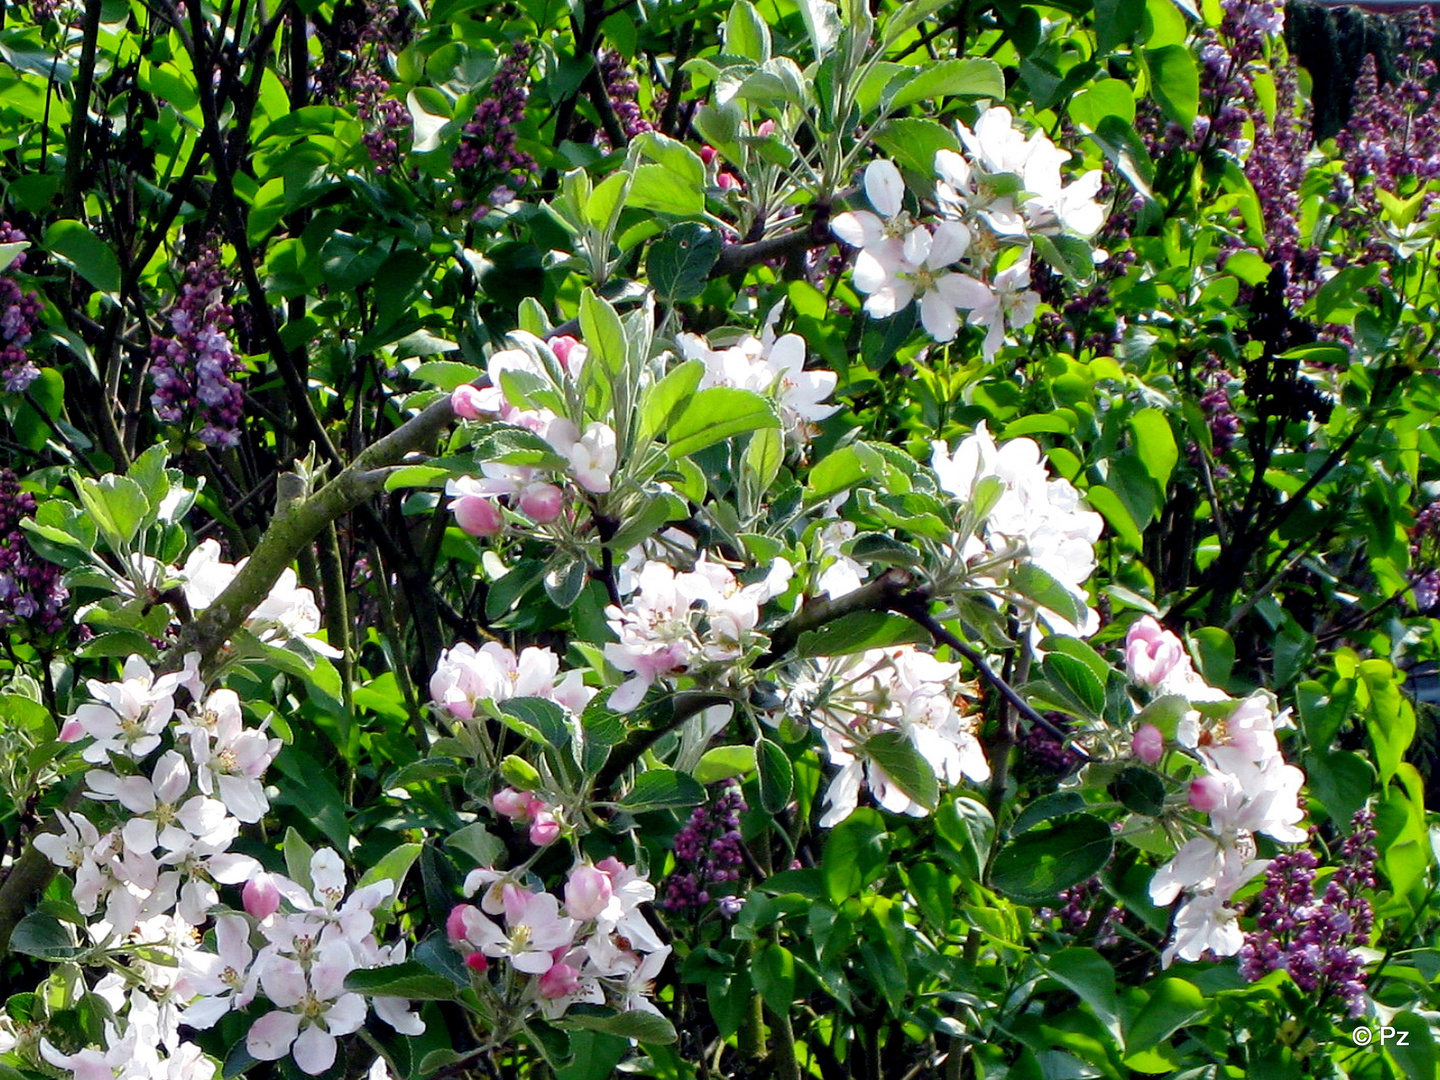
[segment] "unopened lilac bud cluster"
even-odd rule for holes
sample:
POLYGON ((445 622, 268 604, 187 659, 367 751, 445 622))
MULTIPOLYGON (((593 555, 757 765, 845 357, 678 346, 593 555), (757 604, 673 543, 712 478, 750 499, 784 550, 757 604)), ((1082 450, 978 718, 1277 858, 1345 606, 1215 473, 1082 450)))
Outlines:
MULTIPOLYGON (((1072 935, 1080 934, 1087 928, 1094 914, 1098 902, 1105 902, 1106 897, 1099 877, 1094 877, 1060 892, 1057 898, 1063 902, 1059 909, 1045 908, 1038 909, 1041 920, 1058 919, 1062 930, 1072 935)), ((1111 903, 1103 916, 1094 940, 1096 947, 1105 947, 1117 944, 1120 940, 1118 931, 1123 918, 1123 912, 1111 903)))
MULTIPOLYGON (((1198 402, 1209 429, 1212 453, 1217 458, 1233 446, 1241 427, 1241 420, 1234 411, 1230 393, 1231 376, 1217 357, 1211 356, 1206 362, 1199 377, 1204 390, 1198 402)), ((1187 451, 1190 462, 1198 467, 1201 463, 1202 453, 1198 445, 1192 443, 1187 451)), ((1216 463, 1215 475, 1221 477, 1228 475, 1228 470, 1224 465, 1216 463)))
MULTIPOLYGON (((1080 765, 1080 758, 1059 739, 1038 725, 1033 725, 1019 738, 1019 747, 1026 765, 1041 774, 1049 776, 1067 776, 1080 765)), ((1070 719, 1063 714, 1056 712, 1046 713, 1046 718, 1062 731, 1070 725, 1070 719)))
MULTIPOLYGON (((40 374, 30 356, 27 347, 39 325, 42 304, 37 293, 25 291, 9 273, 0 275, 0 373, 6 392, 22 393, 40 374)), ((17 243, 26 241, 26 235, 8 222, 0 222, 0 243, 17 243)), ((23 252, 11 262, 9 269, 19 269, 26 259, 23 252)))
POLYGON ((722 900, 731 896, 743 862, 740 814, 747 808, 738 786, 730 785, 709 803, 696 808, 675 839, 676 869, 666 881, 663 907, 673 911, 703 907, 712 899, 722 900))
POLYGON ((0 626, 12 625, 18 620, 28 620, 45 633, 56 633, 63 627, 62 608, 69 595, 61 580, 63 568, 38 557, 19 521, 35 512, 36 502, 33 495, 21 490, 18 478, 11 469, 0 469, 0 626))
MULTIPOLYGON (((517 146, 517 130, 525 117, 531 47, 526 41, 513 46, 492 80, 489 96, 479 102, 472 118, 464 126, 460 140, 452 159, 453 169, 465 190, 475 191, 485 184, 494 184, 484 199, 473 206, 472 219, 482 218, 494 207, 510 202, 525 183, 539 168, 535 158, 517 146)), ((452 210, 461 211, 472 205, 466 198, 457 198, 452 204, 452 210)))
POLYGON ((619 53, 610 49, 602 50, 598 60, 598 73, 610 105, 627 139, 632 139, 644 132, 654 130, 653 125, 645 119, 638 104, 639 84, 619 53))
POLYGON ((1323 998, 1332 995, 1339 998, 1351 1018, 1363 1014, 1367 974, 1357 948, 1370 944, 1374 913, 1363 891, 1376 888, 1374 814, 1364 809, 1353 817, 1351 834, 1340 849, 1344 862, 1328 880, 1322 896, 1317 899, 1314 889, 1318 862, 1307 848, 1281 854, 1271 861, 1258 903, 1257 929, 1247 935, 1240 954, 1242 975, 1251 982, 1274 970, 1287 970, 1301 991, 1323 998))
POLYGON ((166 314, 172 333, 153 338, 150 375, 156 390, 150 399, 159 419, 174 424, 199 423, 199 441, 212 446, 229 447, 238 443, 238 424, 243 410, 243 391, 234 376, 242 370, 242 363, 234 353, 228 332, 233 323, 232 311, 222 294, 227 281, 214 251, 205 251, 186 268, 179 297, 166 314))

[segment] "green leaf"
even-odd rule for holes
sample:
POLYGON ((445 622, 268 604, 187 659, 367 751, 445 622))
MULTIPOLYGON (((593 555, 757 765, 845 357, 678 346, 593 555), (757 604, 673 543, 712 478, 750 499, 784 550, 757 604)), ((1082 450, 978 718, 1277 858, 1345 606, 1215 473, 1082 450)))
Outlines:
POLYGON ((1042 609, 1052 612, 1072 625, 1080 625, 1084 620, 1084 608, 1074 595, 1047 572, 1031 562, 1020 562, 1012 569, 1007 582, 1010 588, 1042 609))
POLYGON ((1097 720, 1102 717, 1106 699, 1104 685, 1086 664, 1072 656, 1060 653, 1046 654, 1042 664, 1042 670, 1051 687, 1058 691, 1083 718, 1097 720))
POLYGON ((499 702, 500 719, 508 727, 530 741, 556 749, 562 749, 570 741, 570 730, 566 721, 564 709, 553 701, 536 697, 518 697, 499 702))
POLYGON ((770 814, 781 813, 789 804, 792 796, 794 775, 792 763, 782 747, 773 741, 762 736, 754 745, 754 759, 759 771, 760 803, 763 810, 770 814))
POLYGON ((983 97, 1002 100, 1006 94, 1003 74, 998 64, 986 58, 957 58, 924 65, 914 76, 908 76, 894 92, 889 103, 892 109, 899 109, 920 102, 932 103, 943 97, 983 97))
POLYGON ((353 972, 345 978, 345 989, 372 996, 395 997, 413 1000, 454 1000, 457 996, 457 988, 451 980, 433 972, 423 964, 415 961, 408 961, 401 964, 353 972))
POLYGON ((1182 979, 1170 977, 1156 983, 1146 1003, 1129 1026, 1126 1041, 1127 1052, 1131 1054, 1148 1050, 1169 1040, 1176 1030, 1198 1020, 1207 1013, 1206 998, 1197 987, 1182 979))
POLYGON ((753 960, 752 975, 757 991, 774 1012, 780 1015, 788 1014, 794 1000, 795 986, 795 969, 794 956, 784 946, 768 941, 757 950, 753 960))
POLYGON ((704 363, 698 359, 684 362, 646 389, 641 398, 638 440, 643 445, 671 428, 690 408, 697 388, 705 372, 704 363))
POLYGON ((1165 797, 1164 784, 1156 774, 1142 766, 1126 766, 1112 782, 1110 789, 1115 798, 1130 811, 1155 818, 1163 812, 1165 797))
POLYGON ((108 474, 96 480, 77 476, 75 483, 82 504, 95 523, 106 536, 112 548, 119 552, 127 551, 138 538, 141 529, 150 513, 150 505, 144 491, 137 482, 125 476, 108 474))
POLYGON ((861 611, 848 614, 800 635, 795 650, 796 657, 816 657, 839 656, 902 644, 917 643, 928 640, 928 632, 910 619, 877 611, 861 611))
POLYGON ((727 387, 712 387, 696 394, 690 407, 667 433, 667 451, 671 458, 686 457, 701 449, 736 435, 762 428, 780 427, 780 421, 772 406, 766 399, 751 391, 727 387))
POLYGON ((667 214, 678 217, 697 217, 704 212, 703 183, 692 186, 683 176, 657 164, 641 164, 636 168, 627 199, 627 205, 633 208, 667 214))
POLYGON ((1135 450, 1149 475, 1154 479, 1162 491, 1166 489, 1171 475, 1178 461, 1178 448, 1168 420, 1163 412, 1156 408, 1144 408, 1130 418, 1129 425, 1135 441, 1135 450))
POLYGON ((825 456, 812 467, 806 485, 805 501, 807 505, 813 505, 860 483, 870 476, 871 463, 856 445, 844 447, 825 456))
POLYGON ((620 1013, 595 1006, 574 1006, 564 1015, 565 1026, 607 1033, 636 1041, 641 1044, 666 1045, 676 1042, 678 1037, 670 1021, 653 1013, 637 1010, 620 1013))
POLYGON ((647 254, 646 267, 651 285, 662 299, 670 303, 694 299, 703 291, 711 271, 718 261, 721 253, 721 241, 718 232, 697 223, 685 222, 673 226, 664 237, 651 246, 647 254))
POLYGON ((1143 549, 1143 537, 1128 509, 1111 488, 1093 484, 1086 492, 1085 497, 1090 506, 1102 514, 1117 537, 1134 550, 1139 551, 1143 549))
POLYGON ((52 916, 38 912, 33 912, 21 919, 12 932, 9 945, 12 952, 53 962, 75 958, 85 952, 78 944, 73 928, 52 916))
POLYGON ((714 747, 706 751, 698 763, 693 774, 697 782, 706 785, 722 780, 747 774, 755 770, 757 766, 756 748, 748 745, 729 745, 714 747))
POLYGON ((602 364, 604 369, 612 373, 619 373, 626 370, 628 362, 628 348, 623 325, 614 307, 588 287, 581 295, 579 318, 582 333, 589 349, 588 362, 602 364))
POLYGON ((908 736, 903 731, 886 731, 875 735, 865 741, 858 750, 882 768, 900 789, 914 801, 932 811, 939 800, 939 785, 932 766, 918 751, 908 736))
POLYGON ((1152 78, 1152 93, 1168 117, 1189 133, 1193 125, 1199 108, 1200 88, 1199 73, 1194 55, 1185 45, 1174 44, 1156 49, 1145 49, 1144 56, 1152 78))
POLYGON ((364 873, 357 884, 359 888, 384 880, 390 880, 393 885, 390 902, 397 897, 411 868, 421 853, 423 845, 418 843, 402 843, 393 848, 383 856, 368 870, 364 873))
POLYGON ((1097 51, 1102 54, 1111 52, 1121 45, 1130 42, 1144 27, 1145 5, 1134 0, 1096 0, 1094 7, 1097 44, 1097 51))
POLYGON ((505 844, 478 821, 462 828, 451 834, 444 841, 446 847, 461 851, 473 858, 477 865, 487 867, 495 865, 505 854, 505 844))
POLYGON ((661 809, 682 808, 697 805, 705 801, 705 790, 692 776, 664 767, 648 770, 637 777, 634 786, 619 802, 620 808, 631 813, 638 813, 661 809))
MULTIPOLYGON (((458 361, 435 360, 423 363, 415 370, 414 376, 417 380, 431 384, 444 391, 449 392, 460 386, 472 383, 485 372, 475 367, 458 361)), ((437 347, 433 351, 450 351, 437 347)), ((433 340, 441 344, 440 339, 433 340)), ((443 343, 454 347, 452 343, 443 343)))
POLYGON ((762 64, 771 58, 771 39, 768 25, 748 0, 736 0, 727 17, 724 29, 724 50, 727 55, 741 57, 762 64))
POLYGON ((960 153, 963 148, 958 138, 950 129, 935 121, 921 118, 901 118, 889 120, 878 129, 874 137, 876 144, 901 167, 924 176, 933 175, 936 152, 944 148, 960 153))
POLYGON ((566 553, 561 553, 547 569, 542 579, 545 591, 551 602, 563 610, 569 610, 579 598, 588 579, 588 566, 585 561, 566 553))
POLYGON ((1121 1037, 1115 971, 1109 962, 1092 948, 1071 947, 1062 950, 1049 958, 1045 965, 1048 974, 1071 990, 1092 1009, 1096 1016, 1111 1032, 1118 1044, 1121 1037))
POLYGON ((282 844, 287 876, 308 891, 314 887, 310 873, 310 865, 314 855, 314 850, 292 826, 287 828, 282 844))
POLYGON ((1222 268, 1225 273, 1233 274, 1249 285, 1254 286, 1262 284, 1270 277, 1271 266, 1257 253, 1249 251, 1237 251, 1227 258, 1222 268))
POLYGON ((81 222, 73 220, 59 220, 46 229, 43 239, 43 246, 70 267, 100 292, 118 294, 121 287, 121 272, 118 260, 112 249, 81 222))
POLYGON ((828 893, 833 903, 840 904, 883 875, 889 860, 890 839, 880 814, 871 808, 860 808, 836 826, 824 843, 821 867, 828 893))
POLYGON ((1109 860, 1113 847, 1113 837, 1109 824, 1097 816, 1087 813, 1070 813, 1051 818, 1015 837, 998 852, 991 867, 990 883, 993 888, 1020 903, 1035 904, 1054 899, 1059 892, 1089 879, 1099 872, 1109 860))
POLYGON ((934 817, 937 836, 945 842, 940 849, 942 855, 961 873, 971 879, 978 879, 988 859, 995 833, 995 823, 987 807, 973 799, 962 796, 949 799, 941 803, 934 817))

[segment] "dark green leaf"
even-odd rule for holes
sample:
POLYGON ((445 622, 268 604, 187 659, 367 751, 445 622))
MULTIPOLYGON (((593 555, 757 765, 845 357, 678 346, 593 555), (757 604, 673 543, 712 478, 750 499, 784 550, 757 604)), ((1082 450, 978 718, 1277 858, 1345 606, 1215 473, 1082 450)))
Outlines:
POLYGON ((793 790, 793 767, 788 756, 780 745, 762 736, 756 743, 754 749, 754 760, 758 768, 762 809, 771 814, 778 814, 789 804, 793 790))
POLYGON ((939 796, 939 785, 932 766, 916 749, 909 737, 903 731, 884 731, 866 740, 860 749, 863 754, 879 765, 894 783, 915 802, 931 810, 935 809, 939 796))
POLYGON ((1014 838, 999 851, 991 868, 990 883, 996 890, 1021 903, 1034 904, 1054 899, 1059 892, 1089 879, 1106 866, 1113 848, 1113 837, 1109 824, 1100 818, 1086 813, 1074 813, 1048 819, 1014 838))
POLYGON ((720 259, 721 243, 718 233, 698 223, 686 222, 672 227, 664 237, 651 246, 647 255, 646 267, 652 287, 663 300, 672 303, 693 299, 701 293, 712 269, 720 259))
POLYGON ((653 810, 693 806, 705 801, 705 790, 693 777, 669 768, 654 768, 640 774, 631 790, 618 802, 621 808, 632 813, 644 812, 653 810))

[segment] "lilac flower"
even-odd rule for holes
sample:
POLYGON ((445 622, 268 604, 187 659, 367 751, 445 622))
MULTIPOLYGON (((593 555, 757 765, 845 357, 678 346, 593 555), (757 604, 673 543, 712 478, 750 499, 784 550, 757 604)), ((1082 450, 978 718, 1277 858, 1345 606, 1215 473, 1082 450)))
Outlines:
MULTIPOLYGON (((38 326, 42 304, 37 293, 25 291, 11 276, 0 274, 0 375, 6 392, 21 393, 40 375, 26 348, 38 326)), ((27 238, 24 233, 5 222, 0 222, 0 244, 25 243, 27 238)), ((19 269, 24 263, 26 257, 23 250, 10 261, 8 269, 19 269)))
POLYGON ((514 45, 492 80, 489 96, 479 102, 472 117, 463 127, 460 142, 452 157, 452 166, 463 189, 478 192, 485 184, 493 184, 485 197, 457 198, 452 205, 457 211, 473 205, 472 216, 477 219, 486 215, 492 207, 510 201, 531 175, 538 171, 538 165, 531 155, 517 147, 516 127, 523 122, 528 94, 527 84, 531 45, 521 42, 514 45))
POLYGON ((198 439, 207 445, 225 447, 237 445, 239 438, 238 425, 243 409, 243 391, 234 377, 244 369, 227 334, 234 321, 229 304, 222 298, 226 280, 215 251, 206 250, 186 267, 179 298, 166 314, 172 334, 155 336, 151 345, 152 361, 150 376, 156 390, 150 399, 158 417, 169 424, 199 426, 198 439))
POLYGON ((746 808, 738 787, 731 784, 709 803, 696 808, 675 839, 676 870, 666 882, 663 906, 672 911, 702 907, 714 898, 738 911, 732 895, 743 861, 739 816, 746 808))
POLYGON ((20 526, 21 519, 35 514, 36 502, 32 494, 22 491, 16 474, 8 468, 0 470, 0 626, 12 625, 18 620, 25 620, 44 633, 57 633, 63 626, 62 609, 70 594, 62 582, 62 568, 39 557, 31 546, 26 533, 20 526))
POLYGON ((632 139, 642 133, 654 130, 654 126, 644 118, 637 101, 639 85, 634 76, 628 69, 619 53, 613 50, 607 49, 601 52, 598 63, 598 73, 611 107, 627 139, 632 139))
POLYGON ((1377 886, 1374 868, 1377 857, 1373 812, 1361 809, 1352 819, 1353 832, 1340 847, 1344 862, 1330 878, 1318 899, 1314 888, 1318 863, 1313 853, 1305 849, 1283 854, 1271 861, 1260 898, 1256 930, 1246 936, 1240 952, 1242 976, 1253 982, 1272 970, 1287 970, 1302 991, 1319 999, 1340 998, 1351 1018, 1363 1014, 1367 975, 1358 948, 1369 944, 1374 912, 1363 892, 1377 886))

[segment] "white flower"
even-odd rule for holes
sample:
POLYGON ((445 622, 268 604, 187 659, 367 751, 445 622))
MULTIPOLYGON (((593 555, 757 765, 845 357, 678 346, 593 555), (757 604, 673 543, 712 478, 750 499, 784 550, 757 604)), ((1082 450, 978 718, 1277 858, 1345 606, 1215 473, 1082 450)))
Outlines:
POLYGON ((210 1027, 232 1009, 243 1008, 252 1001, 258 990, 258 977, 250 969, 254 954, 249 944, 249 925, 242 916, 230 914, 217 917, 215 924, 217 953, 193 951, 182 965, 177 990, 182 996, 193 998, 182 1013, 182 1022, 201 1031, 210 1027))
POLYGON ((904 181, 897 167, 890 161, 878 159, 868 164, 864 178, 864 185, 870 204, 883 218, 869 211, 853 211, 837 215, 831 222, 832 231, 847 245, 869 250, 883 244, 900 242, 916 226, 903 209, 904 181))
POLYGON ((70 720, 80 731, 68 730, 66 735, 77 739, 82 732, 95 740, 81 755, 87 762, 104 764, 112 754, 136 760, 143 759, 159 746, 161 734, 177 712, 174 706, 174 694, 180 683, 180 676, 174 672, 156 677, 143 657, 131 656, 125 661, 121 682, 109 683, 89 679, 86 685, 93 702, 82 704, 70 720))
POLYGON ((467 905, 462 914, 466 940, 490 958, 507 958, 516 969, 528 974, 543 975, 553 964, 552 952, 557 949, 568 949, 574 942, 576 920, 560 915, 558 899, 547 893, 532 893, 512 885, 504 885, 503 891, 506 931, 477 909, 467 905))
POLYGON ((985 327, 987 331, 982 348, 986 360, 993 358, 1003 344, 1007 328, 1014 329, 1027 326, 1032 322, 1040 301, 1039 295, 1028 289, 1030 282, 1029 252, 995 276, 993 287, 982 301, 973 305, 968 318, 970 324, 985 327))
POLYGON ((571 473, 578 485, 587 491, 598 494, 608 493, 611 489, 613 476, 617 463, 616 433, 607 425, 599 422, 589 423, 582 435, 570 420, 562 417, 551 422, 545 433, 545 438, 561 456, 569 460, 571 473))
POLYGON ((336 1036, 351 1034, 363 1025, 367 1009, 363 997, 344 990, 344 980, 355 967, 353 955, 342 944, 329 947, 307 973, 298 961, 282 956, 270 957, 261 971, 260 982, 268 999, 279 1008, 254 1021, 247 1035, 247 1050, 259 1060, 277 1060, 291 1052, 297 1065, 312 1076, 324 1072, 334 1063, 337 1051, 336 1036))

